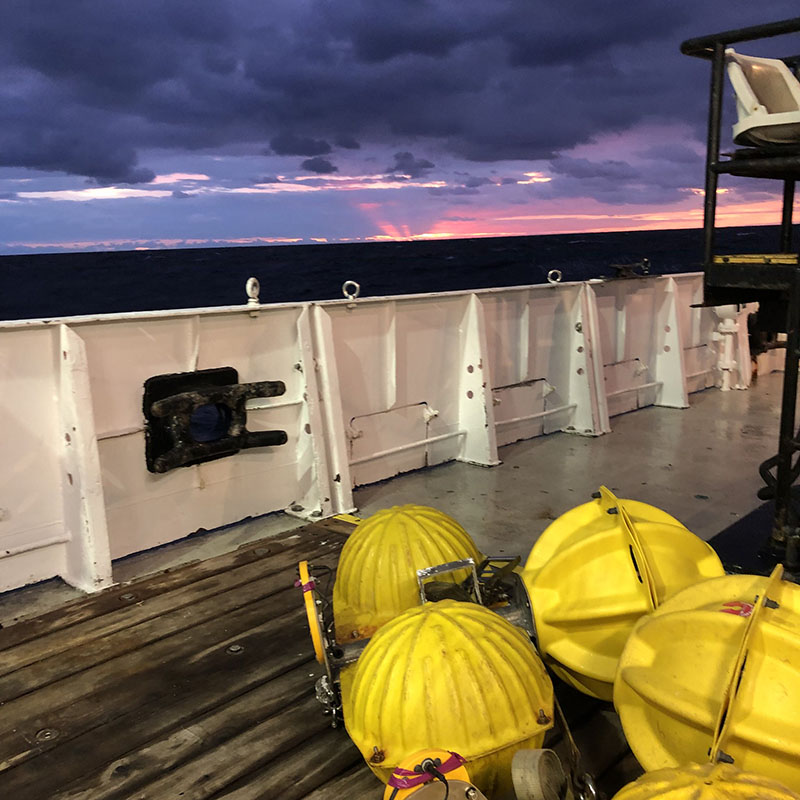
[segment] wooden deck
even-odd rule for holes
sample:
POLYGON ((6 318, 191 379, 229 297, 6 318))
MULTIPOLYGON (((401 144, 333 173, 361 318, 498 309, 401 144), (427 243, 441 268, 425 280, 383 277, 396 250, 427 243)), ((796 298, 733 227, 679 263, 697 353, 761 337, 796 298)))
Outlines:
MULTIPOLYGON (((0 630, 0 793, 12 800, 224 800, 381 798, 382 786, 369 771, 343 729, 333 730, 314 696, 314 681, 320 673, 313 656, 300 595, 293 586, 296 564, 302 558, 334 566, 351 525, 334 520, 309 525, 279 537, 247 545, 234 552, 157 574, 77 601, 42 616, 0 630)), ((635 769, 611 708, 574 695, 562 698, 590 768, 606 777, 603 788, 612 793, 635 769)))

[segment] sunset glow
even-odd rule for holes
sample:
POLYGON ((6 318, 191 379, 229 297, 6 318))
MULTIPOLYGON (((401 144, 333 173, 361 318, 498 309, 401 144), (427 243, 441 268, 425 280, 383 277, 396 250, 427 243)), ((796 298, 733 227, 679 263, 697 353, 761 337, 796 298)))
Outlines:
MULTIPOLYGON (((666 3, 649 0, 625 8, 587 2, 533 6, 526 0, 485 3, 463 0, 456 15, 447 0, 428 0, 418 8, 401 0, 375 0, 368 15, 354 0, 269 5, 193 0, 190 20, 158 0, 139 0, 136 6, 91 0, 76 4, 54 4, 46 16, 35 5, 14 1, 14 11, 1 27, 0 100, 0 254, 68 250, 414 240, 701 227, 705 165, 709 64, 680 54, 680 41, 725 26, 732 29, 763 22, 763 9, 716 0, 666 3)), ((778 225, 781 182, 749 182, 720 176, 718 225, 778 225)), ((726 82, 720 146, 729 153, 736 110, 732 87, 726 82)), ((796 15, 795 0, 774 0, 770 13, 776 18, 796 15)))

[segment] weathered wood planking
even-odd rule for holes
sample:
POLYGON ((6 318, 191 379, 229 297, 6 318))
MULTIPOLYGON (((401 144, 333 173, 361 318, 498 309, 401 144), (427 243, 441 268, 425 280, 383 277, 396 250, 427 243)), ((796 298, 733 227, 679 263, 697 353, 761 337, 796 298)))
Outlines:
MULTIPOLYGON (((382 789, 343 730, 333 730, 314 697, 314 683, 321 671, 314 660, 299 592, 293 587, 297 562, 304 558, 335 567, 341 547, 352 524, 327 520, 272 539, 246 545, 235 552, 177 568, 79 600, 38 618, 0 630, 0 790, 17 800, 256 800, 279 797, 283 800, 333 800, 340 797, 380 798, 382 789)), ((556 681, 559 695, 588 769, 607 778, 600 784, 611 794, 637 771, 611 707, 587 699, 556 681)), ((563 757, 564 743, 556 731, 547 740, 563 757)))
POLYGON ((69 604, 56 612, 0 631, 0 790, 20 800, 121 800, 125 798, 202 798, 247 793, 250 775, 261 775, 252 795, 257 797, 265 780, 280 780, 293 773, 291 791, 299 798, 362 761, 343 730, 332 730, 313 694, 315 678, 320 674, 313 657, 300 593, 294 587, 297 560, 308 557, 334 567, 350 524, 319 522, 279 537, 243 547, 239 551, 161 573, 69 604))

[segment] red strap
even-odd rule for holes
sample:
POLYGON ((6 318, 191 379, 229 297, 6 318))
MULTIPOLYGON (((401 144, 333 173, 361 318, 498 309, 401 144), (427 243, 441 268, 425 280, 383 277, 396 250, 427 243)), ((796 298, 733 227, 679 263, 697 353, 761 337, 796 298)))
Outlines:
MULTIPOLYGON (((388 781, 388 785, 400 789, 409 789, 430 782, 434 776, 426 772, 418 772, 397 767, 388 781)), ((450 751, 450 757, 438 767, 438 771, 443 774, 450 772, 459 767, 465 763, 465 759, 456 753, 450 751)))

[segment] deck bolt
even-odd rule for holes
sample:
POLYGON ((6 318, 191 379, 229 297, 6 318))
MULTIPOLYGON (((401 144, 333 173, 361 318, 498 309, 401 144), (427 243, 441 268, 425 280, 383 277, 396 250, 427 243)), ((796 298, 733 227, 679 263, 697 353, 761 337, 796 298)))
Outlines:
POLYGON ((120 595, 120 600, 125 601, 131 601, 136 599, 136 595, 133 593, 127 593, 120 595))
POLYGON ((477 796, 477 792, 475 788, 470 786, 465 790, 465 796, 466 800, 476 800, 477 796))
POLYGON ((233 654, 239 654, 244 651, 244 647, 239 644, 232 644, 226 648, 226 652, 233 654))
POLYGON ((51 728, 45 728, 38 731, 35 735, 36 740, 42 742, 51 741, 57 738, 59 734, 58 730, 51 728))

